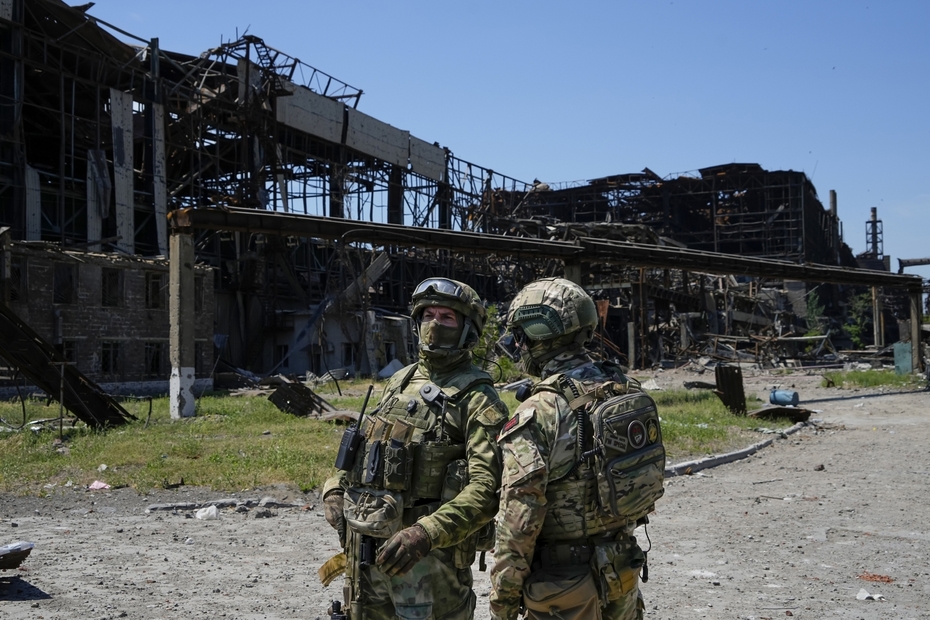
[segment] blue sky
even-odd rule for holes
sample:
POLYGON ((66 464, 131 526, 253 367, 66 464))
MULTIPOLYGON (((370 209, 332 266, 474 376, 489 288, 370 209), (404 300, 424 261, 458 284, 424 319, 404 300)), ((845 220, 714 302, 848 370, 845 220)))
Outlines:
MULTIPOLYGON (((802 170, 812 179, 825 206, 834 188, 846 241, 856 254, 866 249, 865 223, 873 206, 883 222, 885 253, 896 258, 930 258, 930 1, 738 1, 610 2, 496 1, 353 2, 202 0, 99 0, 89 13, 143 38, 159 37, 163 49, 195 54, 248 31, 273 46, 364 91, 358 109, 422 138, 449 147, 458 157, 524 181, 565 182, 650 168, 662 176, 730 162, 755 162, 770 170, 802 170)), ((906 271, 930 277, 930 266, 906 271)))

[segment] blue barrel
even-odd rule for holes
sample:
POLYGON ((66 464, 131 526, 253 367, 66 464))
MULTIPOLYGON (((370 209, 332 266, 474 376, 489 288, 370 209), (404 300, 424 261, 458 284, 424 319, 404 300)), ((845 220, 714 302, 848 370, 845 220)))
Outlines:
POLYGON ((797 392, 792 390, 784 390, 772 389, 770 396, 770 403, 774 405, 789 406, 797 406, 799 402, 799 396, 797 392))

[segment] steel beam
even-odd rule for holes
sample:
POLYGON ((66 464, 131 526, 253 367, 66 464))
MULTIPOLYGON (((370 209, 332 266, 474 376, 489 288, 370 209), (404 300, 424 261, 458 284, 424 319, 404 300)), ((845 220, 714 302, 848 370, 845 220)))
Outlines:
POLYGON ((456 251, 478 254, 498 254, 531 258, 570 258, 580 256, 582 249, 577 243, 513 237, 499 235, 407 226, 352 220, 239 208, 197 207, 174 211, 169 214, 169 222, 174 229, 202 229, 249 232, 266 234, 342 240, 348 242, 359 242, 456 251))
POLYGON ((919 290, 923 287, 920 276, 892 274, 887 272, 822 265, 800 264, 782 260, 754 258, 719 253, 590 238, 583 238, 570 242, 406 226, 241 208, 198 207, 172 211, 168 217, 174 229, 202 229, 252 232, 266 234, 320 238, 466 252, 476 254, 497 254, 533 258, 551 258, 589 262, 617 263, 640 268, 669 268, 711 273, 866 286, 878 286, 919 290))
POLYGON ((677 248, 583 238, 579 241, 584 249, 584 258, 588 261, 615 262, 637 267, 674 268, 709 273, 741 275, 813 282, 915 289, 921 289, 921 280, 919 276, 893 274, 880 271, 811 264, 799 264, 788 261, 747 257, 677 248))

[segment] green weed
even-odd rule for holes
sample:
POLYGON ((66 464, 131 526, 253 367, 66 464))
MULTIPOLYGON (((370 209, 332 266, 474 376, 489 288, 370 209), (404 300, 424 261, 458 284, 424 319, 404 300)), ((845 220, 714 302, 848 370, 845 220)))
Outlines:
MULTIPOLYGON (((206 395, 198 400, 196 417, 173 421, 169 415, 167 398, 154 399, 150 417, 147 402, 127 400, 123 404, 139 420, 104 432, 65 423, 60 441, 57 423, 37 425, 30 422, 57 417, 57 406, 46 407, 43 401, 26 399, 26 430, 0 433, 0 491, 24 494, 42 494, 50 486, 87 485, 99 479, 113 486, 130 486, 140 491, 178 484, 212 487, 218 491, 235 491, 289 482, 305 491, 317 488, 335 471, 332 466, 345 424, 302 418, 281 412, 267 398, 206 395)), ((670 461, 719 452, 759 440, 752 428, 761 425, 758 421, 729 414, 714 394, 704 391, 655 391, 670 461)), ((338 409, 359 410, 368 386, 366 381, 341 383, 342 394, 320 394, 338 409)), ((0 419, 17 426, 22 422, 20 403, 0 402, 0 419)), ((500 394, 512 412, 518 404, 512 391, 500 394)), ((373 409, 383 390, 383 382, 374 388, 368 411, 373 409)), ((766 426, 784 427, 790 423, 765 422, 766 426)))
POLYGON ((821 387, 886 387, 919 388, 924 387, 926 381, 915 375, 899 375, 889 370, 866 370, 864 371, 839 371, 823 373, 824 379, 821 383, 821 387))

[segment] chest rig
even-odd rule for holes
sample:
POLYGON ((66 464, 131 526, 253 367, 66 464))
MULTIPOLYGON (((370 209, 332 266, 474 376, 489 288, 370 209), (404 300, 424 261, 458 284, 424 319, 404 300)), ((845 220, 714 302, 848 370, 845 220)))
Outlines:
POLYGON ((576 427, 576 442, 574 460, 568 468, 557 468, 547 486, 546 496, 549 506, 539 539, 554 541, 604 537, 640 520, 653 510, 655 501, 663 494, 665 454, 655 402, 633 382, 583 382, 559 373, 535 385, 533 392, 554 392, 560 394, 569 402, 576 427))
POLYGON ((475 369, 458 374, 441 388, 425 378, 415 377, 417 367, 415 363, 402 370, 389 382, 378 408, 365 418, 361 429, 364 439, 346 476, 348 495, 385 497, 385 491, 391 498, 404 526, 412 525, 419 518, 436 510, 441 504, 454 498, 467 484, 466 441, 464 435, 464 426, 467 412, 461 410, 463 398, 480 384, 492 384, 490 376, 475 369))

